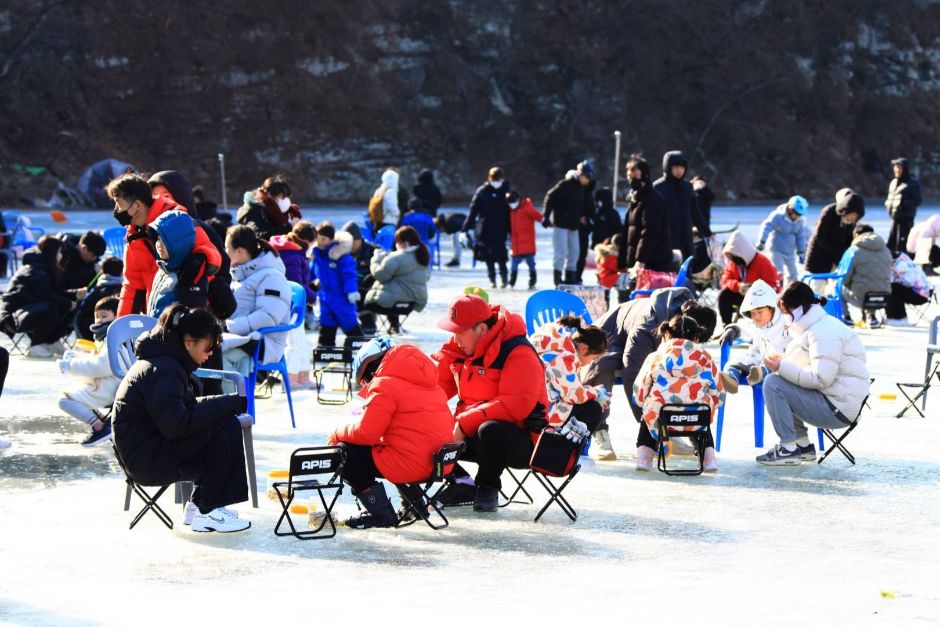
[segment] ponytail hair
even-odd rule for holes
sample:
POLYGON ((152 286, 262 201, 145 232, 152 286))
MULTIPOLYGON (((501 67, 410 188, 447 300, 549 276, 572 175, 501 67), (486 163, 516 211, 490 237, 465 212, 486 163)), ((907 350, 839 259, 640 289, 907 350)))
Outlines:
POLYGON ((683 339, 697 342, 701 340, 702 330, 698 323, 691 317, 686 315, 678 314, 671 318, 668 322, 663 322, 658 329, 658 334, 665 339, 683 339))
POLYGON ((222 333, 220 325, 214 315, 204 308, 190 308, 180 303, 175 303, 161 314, 158 323, 164 334, 172 332, 177 334, 181 340, 187 337, 196 340, 210 339, 214 346, 220 342, 222 333))
POLYGON ((411 226, 402 226, 395 232, 394 239, 395 244, 400 243, 417 248, 415 255, 416 261, 421 265, 427 267, 430 262, 430 254, 426 245, 422 242, 415 228, 411 226))
POLYGON ((244 225, 237 225, 228 229, 226 236, 226 241, 231 248, 243 248, 248 252, 252 259, 256 258, 263 252, 269 252, 279 257, 277 252, 269 242, 259 238, 255 232, 250 226, 244 225))
POLYGON ((608 344, 607 335, 603 330, 593 325, 583 326, 583 321, 579 316, 560 316, 556 321, 559 325, 570 328, 575 330, 571 337, 572 341, 577 344, 583 344, 588 347, 588 354, 596 354, 603 353, 606 349, 608 344))
POLYGON ((802 282, 794 281, 781 293, 777 300, 778 308, 785 313, 791 313, 798 308, 802 308, 805 314, 813 304, 817 304, 823 307, 828 302, 826 296, 817 296, 810 286, 802 282))

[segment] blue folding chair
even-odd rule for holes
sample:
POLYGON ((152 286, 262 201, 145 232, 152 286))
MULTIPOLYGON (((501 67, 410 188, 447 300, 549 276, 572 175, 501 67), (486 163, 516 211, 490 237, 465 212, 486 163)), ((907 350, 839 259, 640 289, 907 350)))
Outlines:
POLYGON ((592 318, 583 300, 574 294, 554 289, 549 289, 536 292, 530 296, 526 303, 525 316, 528 334, 530 335, 543 324, 556 321, 559 317, 567 315, 581 316, 582 320, 588 324, 592 323, 592 318))
POLYGON ((117 226, 106 229, 103 234, 106 244, 106 254, 123 259, 126 243, 126 227, 117 226))
POLYGON ((247 399, 248 413, 255 417, 255 388, 257 380, 257 373, 265 371, 275 371, 280 374, 282 382, 288 401, 290 412, 292 427, 296 427, 286 360, 286 356, 282 354, 281 358, 277 362, 260 363, 259 356, 264 336, 271 333, 288 332, 303 324, 306 307, 306 293, 303 287, 296 283, 288 281, 292 291, 290 316, 287 324, 261 328, 257 331, 261 336, 261 340, 257 343, 252 359, 252 364, 247 383, 247 399))
POLYGON ((803 274, 800 280, 805 283, 811 280, 835 280, 834 288, 831 296, 826 295, 827 302, 824 308, 829 314, 841 321, 844 317, 843 284, 853 261, 856 249, 855 247, 851 247, 846 250, 834 271, 829 273, 807 273, 803 274))
POLYGON ((33 247, 41 236, 45 234, 45 229, 28 225, 25 219, 16 211, 3 211, 4 220, 12 219, 7 224, 8 233, 4 236, 7 243, 2 249, 8 254, 8 262, 12 272, 17 271, 20 257, 19 252, 33 247))
POLYGON ((392 225, 388 225, 383 227, 376 233, 374 243, 389 252, 394 246, 395 227, 392 225))
POLYGON ((432 255, 432 266, 436 263, 438 268, 440 268, 440 243, 439 234, 435 228, 433 220, 429 215, 417 212, 411 212, 402 219, 401 226, 412 226, 417 232, 421 241, 428 247, 432 255))
MULTIPOLYGON (((764 444, 764 420, 765 406, 762 383, 750 387, 753 393, 754 431, 755 448, 762 448, 764 444)), ((724 371, 725 367, 730 359, 731 348, 735 340, 728 338, 723 340, 720 346, 720 371, 724 371)), ((717 427, 715 438, 715 445, 716 451, 720 452, 725 408, 725 403, 722 403, 718 410, 717 427)), ((823 438, 823 431, 820 427, 818 434, 820 451, 825 450, 823 438)))
MULTIPOLYGON (((693 258, 691 256, 686 258, 680 267, 672 287, 688 287, 688 271, 693 258)), ((650 296, 654 290, 652 289, 643 289, 641 290, 633 290, 630 294, 630 300, 633 300, 641 296, 650 296)))

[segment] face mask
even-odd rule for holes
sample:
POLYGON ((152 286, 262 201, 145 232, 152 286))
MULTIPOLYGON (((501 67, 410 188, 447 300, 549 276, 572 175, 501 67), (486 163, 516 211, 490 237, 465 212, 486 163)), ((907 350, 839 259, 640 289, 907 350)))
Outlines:
POLYGON ((640 190, 643 186, 642 179, 636 178, 631 178, 629 182, 630 189, 636 191, 640 190))
POLYGON ((119 211, 117 207, 113 211, 113 216, 115 219, 121 226, 125 227, 129 226, 132 222, 132 218, 128 211, 119 211))
POLYGON ((278 207, 282 213, 286 213, 290 209, 291 203, 290 198, 285 197, 280 199, 276 201, 278 207))
POLYGON ((503 180, 499 180, 495 181, 491 181, 490 183, 493 188, 497 190, 501 188, 503 184, 503 180))
POLYGON ((98 341, 102 341, 106 338, 108 329, 111 323, 109 320, 108 322, 104 322, 90 325, 89 329, 92 333, 95 340, 98 341))
POLYGON ((514 209, 518 208, 519 204, 520 203, 516 202, 514 203, 510 203, 509 206, 512 209, 514 209))

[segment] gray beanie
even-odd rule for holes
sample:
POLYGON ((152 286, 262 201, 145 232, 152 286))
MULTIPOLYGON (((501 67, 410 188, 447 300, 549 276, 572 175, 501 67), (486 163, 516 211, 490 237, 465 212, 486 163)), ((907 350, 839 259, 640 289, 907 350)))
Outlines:
POLYGON ((341 230, 350 234, 353 238, 353 240, 363 240, 360 227, 353 221, 349 221, 343 225, 341 230))

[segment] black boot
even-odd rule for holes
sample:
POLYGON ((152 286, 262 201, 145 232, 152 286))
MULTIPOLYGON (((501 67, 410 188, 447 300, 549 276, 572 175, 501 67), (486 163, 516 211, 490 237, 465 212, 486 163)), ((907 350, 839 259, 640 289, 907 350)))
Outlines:
POLYGON ((518 272, 513 270, 510 274, 509 282, 509 286, 514 288, 517 280, 518 272))
POLYGON ((505 269, 502 269, 500 272, 501 288, 505 289, 507 286, 507 273, 505 269))
POLYGON ((570 271, 566 270, 564 273, 564 283, 572 285, 576 283, 576 271, 570 271))
POLYGON ((496 276, 495 269, 491 271, 488 271, 489 285, 490 288, 496 288, 496 276))
POLYGON ((554 270, 553 277, 554 275, 554 284, 556 288, 561 284, 562 280, 562 272, 558 270, 554 270))
POLYGON ((529 281, 528 288, 530 289, 534 289, 535 285, 536 285, 537 273, 534 271, 530 270, 529 275, 529 281))
POLYGON ((387 495, 384 484, 378 482, 355 495, 366 510, 361 515, 349 519, 344 523, 347 527, 355 529, 363 529, 381 527, 394 527, 397 522, 397 516, 387 495))

